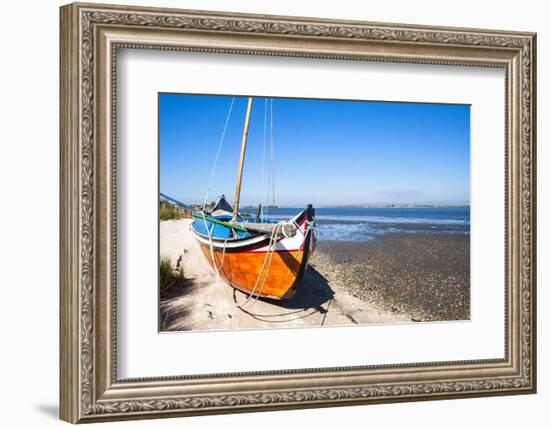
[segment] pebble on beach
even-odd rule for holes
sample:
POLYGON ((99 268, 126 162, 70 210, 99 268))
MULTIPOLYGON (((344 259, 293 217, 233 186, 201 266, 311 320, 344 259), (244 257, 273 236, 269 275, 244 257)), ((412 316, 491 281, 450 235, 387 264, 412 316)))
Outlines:
POLYGON ((470 316, 470 240, 468 235, 442 236, 425 234, 419 235, 400 234, 383 236, 368 242, 340 242, 330 241, 320 242, 311 264, 332 284, 346 290, 355 296, 388 311, 409 317, 413 321, 435 321, 468 320, 470 316))

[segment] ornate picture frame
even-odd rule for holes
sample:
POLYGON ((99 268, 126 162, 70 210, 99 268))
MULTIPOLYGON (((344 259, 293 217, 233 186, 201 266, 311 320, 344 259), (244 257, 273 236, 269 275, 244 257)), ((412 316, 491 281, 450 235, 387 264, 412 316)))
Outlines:
POLYGON ((61 418, 71 423, 314 407, 530 393, 536 392, 536 115, 536 35, 532 33, 344 21, 76 3, 61 7, 60 120, 61 153, 60 256, 60 350, 61 418), (506 101, 505 207, 505 327, 504 358, 499 359, 258 372, 121 380, 117 379, 116 290, 116 100, 116 64, 118 48, 151 49, 365 61, 382 61, 418 64, 472 65, 504 68, 506 75, 506 101))

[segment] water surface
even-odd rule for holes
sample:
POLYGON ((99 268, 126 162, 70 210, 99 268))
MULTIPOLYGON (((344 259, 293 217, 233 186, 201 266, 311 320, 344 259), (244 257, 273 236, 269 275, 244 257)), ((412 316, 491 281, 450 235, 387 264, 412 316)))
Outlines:
MULTIPOLYGON (((470 234, 470 207, 457 207, 429 208, 315 208, 315 214, 320 240, 349 241, 367 241, 383 235, 392 234, 409 234, 466 235, 470 234)), ((301 208, 272 208, 267 211, 267 220, 278 220, 287 219, 300 212, 301 208)), ((244 212, 254 213, 254 209, 245 209, 244 212)))

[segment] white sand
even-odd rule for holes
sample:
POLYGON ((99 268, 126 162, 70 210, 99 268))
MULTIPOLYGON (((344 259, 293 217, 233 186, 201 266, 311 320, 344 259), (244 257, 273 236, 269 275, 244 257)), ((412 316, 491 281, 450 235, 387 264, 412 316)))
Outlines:
POLYGON ((188 281, 183 285, 175 285, 169 289, 161 303, 161 311, 166 317, 163 330, 174 330, 237 329, 339 325, 406 322, 411 320, 375 308, 329 283, 314 270, 308 271, 296 295, 288 301, 274 302, 263 300, 252 300, 247 302, 247 295, 235 290, 216 275, 210 267, 190 229, 191 219, 160 221, 160 257, 171 257, 174 266, 179 256, 183 255, 184 274, 188 281))

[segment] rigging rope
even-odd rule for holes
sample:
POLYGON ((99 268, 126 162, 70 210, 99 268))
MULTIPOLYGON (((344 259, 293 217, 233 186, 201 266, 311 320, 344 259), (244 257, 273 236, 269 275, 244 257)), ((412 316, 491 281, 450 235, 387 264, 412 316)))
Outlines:
POLYGON ((219 142, 218 147, 213 166, 212 167, 209 183, 205 196, 202 208, 202 212, 204 213, 205 208, 212 185, 220 154, 223 143, 227 129, 229 121, 233 108, 235 100, 235 97, 233 97, 230 106, 226 119, 221 137, 219 142))
POLYGON ((274 207, 275 203, 275 173, 274 156, 274 152, 273 129, 273 99, 271 99, 270 118, 270 132, 271 152, 271 156, 270 163, 271 161, 272 181, 272 204, 274 207))
MULTIPOLYGON (((267 138, 267 98, 265 98, 264 109, 264 131, 263 140, 262 163, 262 183, 265 187, 266 183, 265 170, 265 149, 267 138)), ((265 203, 260 212, 260 221, 264 223, 266 219, 265 217, 266 215, 265 208, 266 210, 265 203)))
POLYGON ((273 256, 277 242, 280 228, 285 224, 279 223, 272 231, 270 238, 270 242, 268 246, 262 267, 259 274, 255 284, 244 303, 238 306, 242 308, 248 304, 252 299, 265 269, 266 263, 269 258, 268 268, 266 272, 260 289, 257 293, 254 300, 251 304, 251 307, 258 300, 262 292, 270 272, 273 256))
POLYGON ((212 224, 212 230, 209 230, 204 213, 202 217, 204 225, 206 229, 209 240, 209 245, 210 253, 212 261, 212 265, 215 271, 217 278, 217 282, 222 285, 219 272, 223 267, 225 256, 225 252, 228 238, 226 238, 223 245, 222 260, 219 267, 217 266, 216 259, 214 251, 212 236, 213 231, 215 227, 215 224, 212 224))
MULTIPOLYGON (((265 99, 264 120, 263 145, 263 156, 262 173, 264 186, 267 180, 267 198, 266 203, 261 212, 263 222, 267 214, 270 197, 272 197, 272 204, 275 205, 275 179, 274 156, 273 127, 273 99, 265 99), (270 158, 269 171, 266 178, 266 142, 268 135, 267 125, 268 111, 269 104, 269 154, 270 158)), ((273 258, 278 240, 282 231, 284 236, 284 227, 288 222, 281 221, 272 229, 269 239, 265 256, 257 279, 247 298, 243 304, 237 304, 238 307, 242 308, 248 304, 253 305, 260 297, 267 281, 271 267, 273 258), (259 285, 260 287, 256 293, 259 285)), ((214 224, 210 230, 206 221, 205 214, 205 209, 209 194, 212 184, 229 121, 235 101, 235 97, 233 97, 226 119, 212 168, 209 183, 204 200, 202 208, 202 218, 208 236, 210 253, 213 267, 217 277, 217 281, 221 284, 221 278, 219 273, 222 269, 224 264, 226 248, 229 237, 224 240, 221 261, 219 266, 215 254, 213 238, 214 224)), ((304 242, 309 229, 305 233, 300 230, 304 236, 304 242)), ((300 227, 293 221, 297 229, 300 227)))
POLYGON ((275 200, 274 181, 274 155, 273 132, 273 99, 270 99, 269 108, 269 119, 270 123, 269 126, 269 169, 267 181, 267 195, 265 205, 265 215, 269 214, 268 213, 270 202, 271 196, 273 200, 271 204, 274 205, 275 200))
POLYGON ((215 225, 212 225, 212 229, 209 228, 205 218, 205 209, 209 194, 211 189, 223 143, 226 133, 233 108, 235 100, 233 96, 229 109, 224 125, 218 146, 214 162, 212 167, 208 186, 206 192, 202 207, 202 218, 209 240, 210 252, 217 277, 220 282, 219 270, 223 267, 225 256, 225 249, 228 238, 225 241, 222 256, 222 261, 220 267, 217 267, 213 247, 212 235, 215 225))
MULTIPOLYGON (((258 300, 268 278, 276 245, 278 240, 279 232, 285 223, 281 221, 272 231, 270 237, 267 251, 256 282, 243 304, 237 304, 238 307, 244 307, 254 298, 252 305, 258 300), (263 275, 263 280, 259 291, 256 293, 259 283, 263 275), (266 264, 269 265, 264 275, 266 264), (266 263, 269 260, 269 264, 266 263)), ((224 240, 221 262, 219 266, 217 264, 212 237, 211 231, 207 228, 207 231, 209 239, 209 246, 213 269, 215 271, 218 283, 223 285, 219 272, 223 267, 225 256, 225 252, 228 238, 224 240)))
MULTIPOLYGON (((252 301, 251 306, 258 300, 264 288, 268 278, 272 262, 273 257, 280 232, 284 229, 285 222, 281 222, 276 225, 272 231, 269 244, 263 264, 255 284, 244 303, 238 306, 242 308, 252 301), (263 280, 258 293, 256 290, 263 276, 263 280), (266 265, 267 265, 267 271, 265 271, 266 265), (269 258, 269 264, 267 262, 269 258)), ((270 190, 272 189, 273 206, 275 203, 274 160, 273 127, 273 98, 269 99, 269 127, 270 161, 269 166, 270 170, 268 174, 267 185, 267 199, 263 211, 263 217, 267 216, 270 197, 270 190)), ((266 99, 264 115, 264 167, 263 171, 264 177, 264 186, 265 184, 265 152, 266 128, 268 100, 266 99)))

